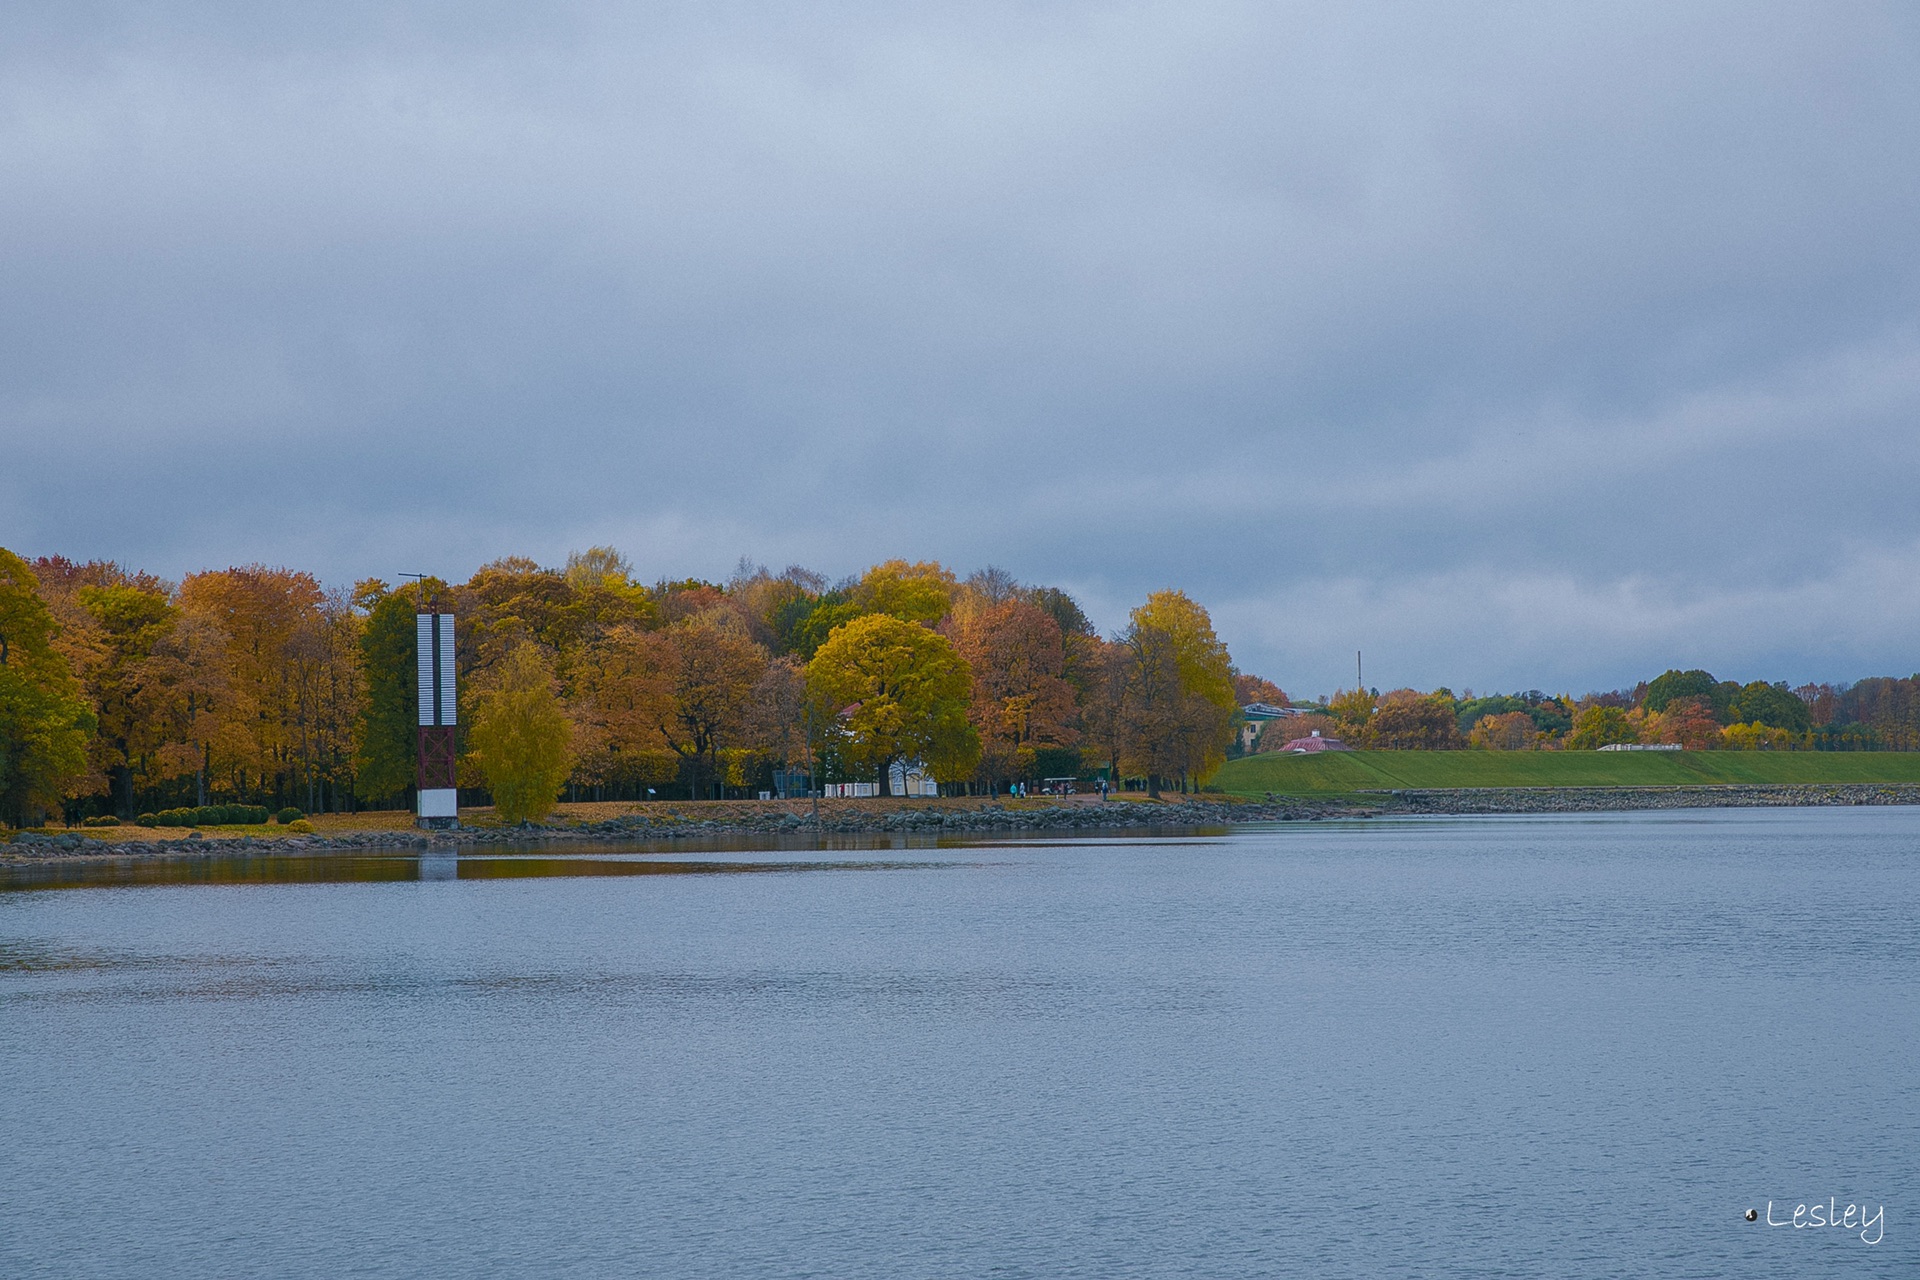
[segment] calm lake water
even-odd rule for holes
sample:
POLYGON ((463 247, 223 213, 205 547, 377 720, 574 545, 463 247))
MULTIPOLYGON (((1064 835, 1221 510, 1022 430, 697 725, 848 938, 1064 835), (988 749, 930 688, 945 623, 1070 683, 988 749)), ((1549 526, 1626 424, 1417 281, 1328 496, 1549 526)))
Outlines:
POLYGON ((1920 810, 1858 809, 1291 825, 1215 836, 689 853, 462 859, 306 858, 175 864, 118 887, 0 878, 0 1276, 1246 1277, 1251 1276, 1905 1276, 1920 1273, 1920 810), (1767 1226, 1828 1197, 1885 1211, 1878 1231, 1767 1226))

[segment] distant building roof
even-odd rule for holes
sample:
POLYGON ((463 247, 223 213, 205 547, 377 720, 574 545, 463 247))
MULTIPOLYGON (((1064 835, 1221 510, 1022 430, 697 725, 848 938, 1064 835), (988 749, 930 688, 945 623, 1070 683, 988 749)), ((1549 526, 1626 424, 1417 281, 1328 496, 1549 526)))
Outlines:
POLYGON ((1269 720, 1285 718, 1297 714, 1291 709, 1260 702, 1245 704, 1240 709, 1242 714, 1249 720, 1269 720))
POLYGON ((1331 751, 1344 751, 1352 750, 1339 740, 1322 736, 1319 730, 1315 730, 1310 736, 1296 739, 1286 743, 1281 749, 1287 752, 1304 754, 1331 751))

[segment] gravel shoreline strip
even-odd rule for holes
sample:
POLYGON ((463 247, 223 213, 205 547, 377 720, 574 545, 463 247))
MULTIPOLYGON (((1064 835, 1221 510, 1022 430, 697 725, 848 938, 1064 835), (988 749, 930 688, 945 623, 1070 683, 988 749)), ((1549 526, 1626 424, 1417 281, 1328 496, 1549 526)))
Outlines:
POLYGON ((675 815, 659 819, 641 814, 585 825, 534 824, 515 828, 478 828, 436 833, 371 832, 265 838, 163 840, 117 844, 76 834, 44 835, 22 832, 0 848, 0 864, 55 860, 292 853, 410 851, 528 844, 588 846, 607 843, 754 836, 938 834, 1202 829, 1254 823, 1406 815, 1540 814, 1713 808, 1920 805, 1920 784, 1807 784, 1679 787, 1442 789, 1363 792, 1340 798, 1276 798, 1270 802, 1189 801, 1164 806, 1132 803, 1076 804, 1042 808, 901 809, 886 813, 823 810, 818 823, 809 815, 780 812, 752 818, 697 819, 675 815))

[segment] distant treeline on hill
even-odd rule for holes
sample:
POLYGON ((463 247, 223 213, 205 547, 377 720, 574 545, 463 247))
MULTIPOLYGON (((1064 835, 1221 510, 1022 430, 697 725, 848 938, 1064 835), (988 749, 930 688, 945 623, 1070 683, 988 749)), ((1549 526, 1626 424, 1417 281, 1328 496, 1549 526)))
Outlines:
POLYGON ((1266 723, 1258 730, 1254 751, 1285 750, 1288 742, 1317 732, 1359 749, 1593 749, 1616 744, 1675 744, 1690 750, 1920 750, 1920 677, 1867 679, 1848 685, 1718 681, 1706 670, 1671 670, 1632 689, 1568 697, 1532 692, 1476 697, 1447 690, 1345 690, 1302 714, 1266 723))
POLYGON ((119 564, 0 553, 0 820, 20 824, 58 813, 70 822, 240 803, 318 812, 407 802, 416 776, 416 611, 429 605, 457 616, 458 780, 468 803, 494 802, 508 818, 541 816, 561 794, 606 799, 731 795, 849 781, 974 793, 1092 776, 1185 788, 1207 779, 1225 759, 1240 722, 1231 660, 1203 607, 1176 590, 1151 594, 1116 636, 1100 637, 1068 593, 987 569, 962 579, 937 563, 886 562, 839 583, 798 567, 777 574, 745 562, 727 583, 687 580, 641 585, 618 553, 598 547, 554 568, 511 557, 485 566, 464 583, 368 581, 329 592, 309 573, 257 565, 195 573, 177 584, 119 564))

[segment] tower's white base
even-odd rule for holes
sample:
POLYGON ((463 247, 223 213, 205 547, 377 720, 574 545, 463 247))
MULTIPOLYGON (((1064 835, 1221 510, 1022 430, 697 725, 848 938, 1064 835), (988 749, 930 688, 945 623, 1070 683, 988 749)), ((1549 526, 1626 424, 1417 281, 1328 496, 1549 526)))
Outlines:
POLYGON ((418 792, 418 802, 417 815, 422 818, 456 818, 458 806, 457 801, 457 790, 452 788, 424 789, 418 792))

